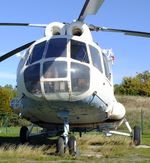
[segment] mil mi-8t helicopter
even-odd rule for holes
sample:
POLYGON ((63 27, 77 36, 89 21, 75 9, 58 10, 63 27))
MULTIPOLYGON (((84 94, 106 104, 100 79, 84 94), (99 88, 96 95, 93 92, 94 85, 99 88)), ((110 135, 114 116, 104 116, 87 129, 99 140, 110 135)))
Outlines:
MULTIPOLYGON (((0 57, 0 61, 2 61, 26 49, 27 49, 26 53, 19 63, 17 74, 17 86, 18 96, 10 102, 15 113, 19 114, 22 117, 43 128, 41 134, 54 135, 60 135, 57 144, 57 151, 59 155, 63 155, 67 146, 69 149, 69 153, 72 155, 76 154, 76 141, 75 137, 70 135, 70 132, 78 132, 80 133, 95 130, 103 132, 108 136, 115 134, 129 136, 133 136, 133 138, 135 145, 140 145, 140 131, 139 127, 135 127, 133 132, 125 116, 125 107, 117 101, 114 95, 112 69, 111 67, 114 59, 113 51, 109 50, 103 50, 93 40, 91 33, 91 31, 120 32, 129 35, 145 37, 150 37, 150 33, 135 31, 109 28, 86 24, 84 21, 87 15, 92 14, 96 14, 101 5, 103 4, 104 0, 86 0, 85 3, 77 20, 71 23, 66 23, 54 22, 47 25, 43 24, 13 23, 0 23, 0 26, 17 26, 40 27, 45 28, 45 36, 37 41, 33 41, 15 49, 8 53, 0 57), (120 132, 116 131, 117 128, 124 123, 129 131, 128 133, 120 132)), ((20 139, 22 143, 29 141, 29 138, 32 134, 32 126, 29 130, 26 126, 23 126, 20 131, 20 139)))

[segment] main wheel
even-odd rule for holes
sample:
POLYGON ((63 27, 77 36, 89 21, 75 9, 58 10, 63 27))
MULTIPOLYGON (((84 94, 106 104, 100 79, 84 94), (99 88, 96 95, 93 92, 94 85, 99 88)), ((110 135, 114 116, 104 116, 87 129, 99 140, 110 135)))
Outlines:
POLYGON ((139 126, 135 126, 134 128, 134 132, 133 139, 134 143, 136 146, 140 145, 141 141, 141 131, 139 126))
POLYGON ((58 139, 57 146, 57 153, 58 155, 63 156, 65 152, 65 146, 64 142, 65 144, 64 139, 61 135, 58 139))
POLYGON ((29 131, 27 127, 26 126, 22 126, 20 130, 20 142, 23 144, 27 143, 28 141, 29 143, 29 131))
POLYGON ((69 154, 74 156, 75 154, 76 156, 76 138, 73 136, 72 135, 69 139, 68 144, 69 150, 69 154))

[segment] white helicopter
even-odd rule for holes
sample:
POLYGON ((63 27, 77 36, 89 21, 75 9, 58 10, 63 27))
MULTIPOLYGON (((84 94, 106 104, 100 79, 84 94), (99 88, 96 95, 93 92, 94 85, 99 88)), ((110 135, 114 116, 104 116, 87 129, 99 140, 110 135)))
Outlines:
MULTIPOLYGON (((69 152, 72 156, 76 154, 76 140, 74 136, 71 136, 70 132, 78 132, 80 133, 95 130, 103 132, 108 136, 116 134, 134 137, 133 138, 135 145, 140 145, 140 129, 137 125, 133 131, 125 117, 125 107, 117 101, 114 95, 112 68, 114 57, 112 50, 102 50, 93 40, 91 33, 91 31, 120 32, 129 35, 145 37, 150 37, 150 33, 136 31, 117 29, 87 25, 84 20, 88 14, 95 14, 103 3, 104 0, 86 0, 85 3, 77 20, 71 23, 66 23, 54 22, 47 25, 43 24, 13 23, 0 23, 0 26, 17 26, 40 27, 45 28, 45 36, 39 40, 33 41, 15 49, 8 53, 0 57, 0 62, 23 50, 27 49, 26 53, 19 63, 17 74, 17 86, 18 96, 10 102, 15 113, 37 125, 45 129, 39 134, 46 134, 49 136, 56 135, 60 135, 57 144, 57 152, 59 155, 63 155, 66 148, 69 148, 69 152), (125 124, 129 132, 126 133, 115 131, 123 123, 125 124)), ((33 126, 29 129, 25 126, 23 126, 20 131, 20 139, 22 143, 28 142, 31 135, 33 126)))

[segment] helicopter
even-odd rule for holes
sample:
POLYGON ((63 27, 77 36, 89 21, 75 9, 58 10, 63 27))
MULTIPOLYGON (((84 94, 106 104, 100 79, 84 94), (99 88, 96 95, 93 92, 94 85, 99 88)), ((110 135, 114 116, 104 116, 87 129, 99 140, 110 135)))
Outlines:
MULTIPOLYGON (((45 28, 44 37, 38 40, 32 41, 17 48, 7 53, 0 57, 0 63, 19 52, 26 50, 25 56, 21 58, 17 71, 17 97, 12 100, 10 104, 14 112, 22 118, 25 118, 34 124, 39 126, 44 129, 38 134, 49 136, 59 135, 56 147, 56 150, 59 155, 63 155, 68 147, 70 155, 75 155, 77 152, 77 144, 75 136, 70 133, 72 132, 79 132, 81 137, 83 132, 89 132, 95 130, 103 133, 107 136, 114 134, 122 135, 132 137, 135 145, 140 145, 140 128, 136 125, 133 131, 125 116, 126 112, 125 107, 115 99, 114 93, 112 67, 114 60, 114 55, 112 51, 102 49, 98 44, 94 42, 91 31, 118 32, 127 35, 143 37, 150 37, 150 33, 146 32, 110 28, 97 26, 90 24, 86 24, 84 21, 87 16, 91 14, 96 14, 105 0, 86 0, 84 5, 77 19, 71 23, 59 22, 53 22, 49 24, 12 23, 0 23, 0 26, 15 26, 38 27, 45 28), (117 131, 118 127, 124 123, 128 130, 127 133, 117 131)), ((29 128, 23 125, 20 130, 20 139, 21 143, 25 143, 29 141, 34 125, 29 128)))

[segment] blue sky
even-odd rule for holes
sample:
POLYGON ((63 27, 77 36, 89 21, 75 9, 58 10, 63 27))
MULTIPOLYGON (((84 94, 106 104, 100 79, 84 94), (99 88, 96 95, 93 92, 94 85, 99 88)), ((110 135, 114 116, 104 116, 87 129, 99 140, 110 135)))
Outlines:
MULTIPOLYGON (((37 23, 46 24, 54 21, 67 22, 71 22, 77 18, 78 18, 79 14, 84 3, 84 0, 37 0, 0 0, 0 22, 16 22, 33 23, 37 23)), ((142 72, 146 70, 150 70, 150 38, 137 37, 127 36, 122 34, 114 33, 97 32, 93 32, 94 41, 98 42, 101 47, 106 49, 108 48, 112 48, 116 59, 115 63, 113 67, 114 73, 114 83, 120 83, 123 77, 128 76, 134 76, 138 72, 142 72)), ((145 31, 150 32, 150 12, 149 8, 150 4, 150 0, 105 0, 102 6, 98 12, 95 16, 88 16, 85 21, 89 24, 93 24, 101 26, 116 28, 120 28, 134 30, 145 31)), ((14 27, 0 27, 0 55, 1 55, 21 45, 36 39, 43 37, 44 30, 40 28, 14 27)), ((19 62, 20 58, 15 56, 5 61, 0 63, 0 85, 11 84, 14 86, 16 85, 16 74, 17 66, 19 62)))

